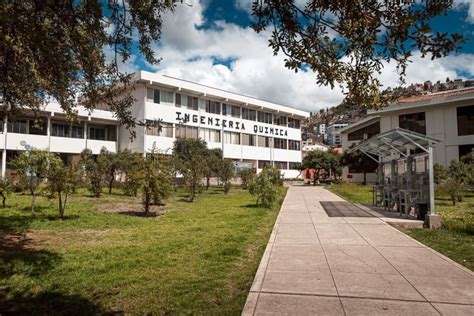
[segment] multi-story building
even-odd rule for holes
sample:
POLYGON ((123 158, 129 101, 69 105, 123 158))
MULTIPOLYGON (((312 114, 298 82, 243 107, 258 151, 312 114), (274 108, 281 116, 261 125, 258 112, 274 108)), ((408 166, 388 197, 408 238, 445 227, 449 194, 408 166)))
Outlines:
MULTIPOLYGON (((377 111, 369 111, 366 118, 341 130, 343 150, 349 148, 353 143, 357 143, 376 134, 385 132, 398 127, 423 134, 441 140, 435 147, 433 152, 434 162, 447 167, 452 160, 458 159, 474 150, 474 89, 465 89, 449 91, 442 93, 412 97, 377 111)), ((343 176, 355 182, 361 182, 362 174, 356 170, 343 169, 343 176)), ((375 173, 366 177, 371 181, 375 181, 375 173)))
POLYGON ((327 126, 326 130, 327 140, 327 144, 331 146, 337 146, 335 147, 341 146, 341 139, 340 130, 348 125, 347 123, 336 123, 328 126, 327 126))
POLYGON ((43 126, 40 132, 34 128, 35 124, 26 118, 15 122, 4 123, 3 152, 2 172, 4 172, 9 157, 28 146, 60 153, 67 159, 79 153, 85 148, 91 148, 94 153, 98 153, 103 146, 111 151, 126 149, 145 154, 154 147, 164 153, 171 153, 174 141, 177 137, 186 138, 200 138, 206 141, 209 148, 222 148, 224 157, 250 165, 259 171, 267 164, 280 168, 285 177, 294 177, 300 173, 295 168, 295 163, 301 162, 301 120, 309 116, 307 112, 218 89, 163 75, 140 71, 133 75, 137 83, 133 93, 135 101, 131 109, 133 117, 140 121, 161 121, 162 129, 153 128, 135 127, 136 138, 131 142, 129 130, 118 125, 111 112, 103 110, 94 110, 91 114, 80 108, 79 113, 79 124, 68 127, 59 106, 51 102, 42 113, 43 126))

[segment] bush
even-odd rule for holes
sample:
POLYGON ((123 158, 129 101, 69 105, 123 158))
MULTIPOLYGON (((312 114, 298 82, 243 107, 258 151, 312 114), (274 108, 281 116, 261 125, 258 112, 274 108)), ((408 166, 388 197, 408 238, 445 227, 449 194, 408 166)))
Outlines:
POLYGON ((283 178, 280 169, 271 167, 273 168, 268 168, 268 169, 270 180, 273 185, 277 185, 279 186, 283 185, 283 178))
POLYGON ((257 197, 256 203, 257 205, 260 203, 265 206, 272 206, 276 199, 277 195, 277 191, 274 184, 272 182, 272 176, 270 176, 274 173, 265 167, 251 182, 249 186, 249 191, 252 195, 257 197))
POLYGON ((244 169, 239 172, 239 175, 241 179, 241 185, 243 189, 248 189, 248 188, 250 184, 254 179, 255 178, 255 174, 253 170, 251 169, 244 169))

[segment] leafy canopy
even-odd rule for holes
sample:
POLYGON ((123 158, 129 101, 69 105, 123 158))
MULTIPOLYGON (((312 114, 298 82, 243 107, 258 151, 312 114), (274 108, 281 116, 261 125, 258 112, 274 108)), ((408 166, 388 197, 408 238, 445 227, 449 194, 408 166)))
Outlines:
POLYGON ((38 111, 49 97, 56 99, 71 120, 75 117, 76 95, 83 95, 83 104, 87 109, 95 109, 99 104, 110 107, 115 113, 121 125, 133 127, 137 124, 129 108, 134 101, 130 93, 133 85, 132 78, 126 73, 120 72, 118 64, 129 61, 133 47, 137 47, 149 63, 154 64, 158 62, 152 47, 160 38, 163 14, 174 9, 174 1, 150 0, 152 1, 120 0, 102 1, 98 0, 62 1, 39 1, 27 0, 23 1, 5 0, 0 5, 0 79, 4 103, 12 116, 26 110, 38 111), (138 38, 138 43, 133 41, 133 37, 138 38))
POLYGON ((253 0, 253 13, 255 20, 252 26, 258 33, 270 28, 272 33, 269 43, 275 54, 281 52, 286 56, 285 66, 291 70, 312 69, 316 74, 317 83, 321 85, 340 86, 346 94, 346 103, 375 108, 385 105, 392 100, 391 92, 381 93, 379 89, 381 85, 377 75, 383 67, 384 62, 395 61, 402 81, 413 49, 419 49, 422 57, 429 56, 433 59, 442 57, 457 49, 464 40, 461 35, 435 32, 429 25, 429 21, 434 17, 445 14, 453 5, 453 0, 439 1, 422 1, 364 0, 349 1, 345 0, 318 0, 306 1, 306 5, 299 5, 298 1, 262 0, 253 0))

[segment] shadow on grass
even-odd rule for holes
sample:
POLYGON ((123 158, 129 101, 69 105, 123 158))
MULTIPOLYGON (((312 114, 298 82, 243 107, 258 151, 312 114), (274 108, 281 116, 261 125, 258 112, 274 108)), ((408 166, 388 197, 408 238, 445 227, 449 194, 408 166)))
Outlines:
POLYGON ((0 291, 0 314, 3 315, 120 315, 124 312, 108 312, 103 310, 102 307, 79 295, 68 295, 55 291, 46 291, 35 295, 29 294, 16 294, 8 298, 3 291, 0 291))
POLYGON ((155 212, 149 212, 146 214, 145 215, 144 211, 124 211, 120 212, 115 213, 117 214, 139 217, 148 218, 158 217, 158 216, 162 215, 162 214, 155 212))
POLYGON ((266 207, 260 204, 247 204, 245 205, 240 205, 241 208, 264 208, 266 207))
POLYGON ((58 215, 38 213, 36 211, 33 213, 29 210, 24 213, 20 215, 6 215, 0 217, 0 230, 9 231, 22 231, 28 229, 32 221, 50 221, 63 220, 61 221, 76 219, 80 217, 77 215, 66 215, 61 219, 58 215))

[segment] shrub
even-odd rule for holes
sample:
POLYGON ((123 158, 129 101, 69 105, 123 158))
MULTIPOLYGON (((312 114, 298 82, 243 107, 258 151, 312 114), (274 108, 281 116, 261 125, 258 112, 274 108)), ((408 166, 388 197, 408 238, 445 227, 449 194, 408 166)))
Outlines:
POLYGON ((225 159, 220 161, 219 166, 220 164, 219 171, 219 176, 224 185, 224 192, 227 193, 230 191, 231 183, 230 181, 234 175, 234 164, 231 160, 225 159))
POLYGON ((2 198, 2 208, 5 208, 6 204, 6 200, 9 194, 14 190, 14 186, 13 179, 9 176, 3 176, 5 177, 0 177, 0 194, 2 198))
POLYGON ((260 203, 265 206, 272 206, 276 199, 277 195, 277 191, 274 185, 271 180, 271 175, 269 169, 265 168, 251 181, 249 187, 249 191, 252 195, 257 197, 256 203, 257 205, 260 203))
POLYGON ((248 189, 249 186, 255 177, 254 171, 251 169, 244 169, 239 172, 239 175, 241 179, 241 185, 243 189, 248 189))

